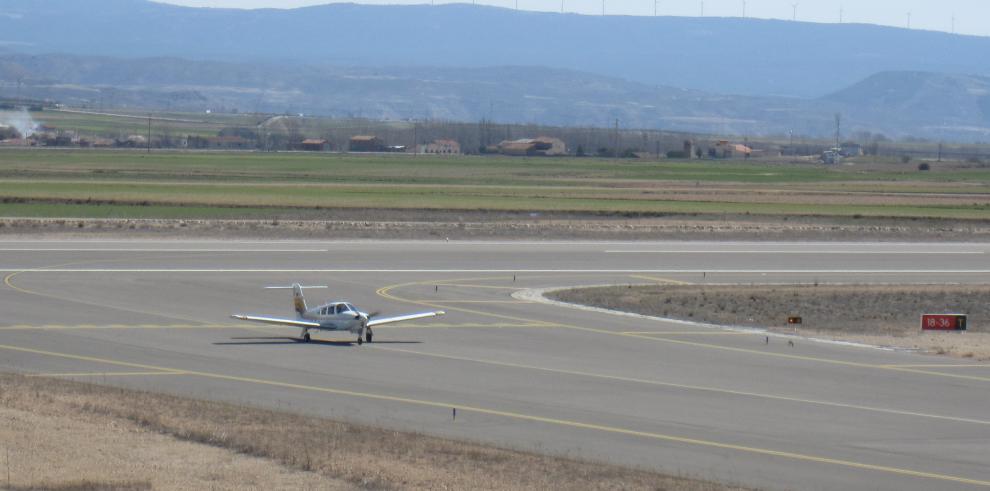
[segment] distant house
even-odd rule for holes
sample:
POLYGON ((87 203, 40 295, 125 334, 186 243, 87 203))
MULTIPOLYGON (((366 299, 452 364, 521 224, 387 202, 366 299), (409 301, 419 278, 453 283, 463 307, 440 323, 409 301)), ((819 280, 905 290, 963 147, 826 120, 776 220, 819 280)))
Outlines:
POLYGON ((452 140, 440 139, 431 143, 419 145, 418 153, 429 154, 452 155, 461 154, 461 149, 460 144, 456 141, 452 140))
POLYGON ((382 140, 375 136, 369 135, 359 135, 351 138, 349 142, 349 151, 354 152, 379 152, 385 150, 386 146, 382 140))
POLYGON ((300 149, 304 151, 311 151, 315 152, 328 151, 330 150, 330 143, 325 139, 304 139, 300 145, 300 149))
POLYGON ((753 153, 753 149, 746 145, 734 143, 724 140, 717 142, 715 149, 715 157, 724 159, 741 158, 750 158, 753 153))
POLYGON ((518 156, 552 156, 565 155, 567 151, 565 143, 560 139, 549 137, 537 137, 539 138, 514 140, 501 142, 498 146, 499 152, 505 155, 518 156))

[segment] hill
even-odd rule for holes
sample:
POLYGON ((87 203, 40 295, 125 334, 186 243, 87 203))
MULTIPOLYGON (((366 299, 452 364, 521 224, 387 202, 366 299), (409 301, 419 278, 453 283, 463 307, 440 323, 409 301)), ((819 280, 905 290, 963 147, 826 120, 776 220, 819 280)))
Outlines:
POLYGON ((837 91, 879 71, 905 70, 990 75, 990 38, 852 24, 837 25, 731 18, 630 17, 540 13, 458 4, 435 6, 380 6, 341 4, 282 10, 273 9, 251 10, 187 8, 139 0, 0 0, 0 46, 28 53, 52 53, 139 58, 164 57, 251 63, 303 63, 313 65, 477 67, 500 66, 541 66, 594 73, 652 85, 687 87, 714 93, 816 97, 837 91))
POLYGON ((827 96, 823 100, 843 106, 844 112, 851 120, 870 121, 879 126, 883 119, 897 121, 905 127, 913 128, 912 134, 934 136, 968 134, 985 138, 990 137, 990 77, 917 72, 886 72, 874 75, 850 87, 827 96))
POLYGON ((917 72, 884 72, 820 99, 736 96, 645 84, 578 71, 520 66, 468 68, 434 67, 369 68, 320 65, 223 63, 166 58, 126 59, 64 55, 0 55, 0 81, 6 88, 0 94, 10 96, 17 80, 21 80, 20 96, 39 99, 52 98, 71 105, 100 109, 116 107, 168 109, 195 112, 208 110, 275 113, 301 113, 340 117, 362 117, 374 119, 433 119, 471 122, 486 119, 503 122, 572 126, 610 127, 617 118, 624 128, 662 129, 725 135, 804 135, 829 138, 834 132, 834 113, 843 114, 844 134, 867 131, 893 137, 912 137, 965 141, 986 141, 990 135, 990 78, 917 72))

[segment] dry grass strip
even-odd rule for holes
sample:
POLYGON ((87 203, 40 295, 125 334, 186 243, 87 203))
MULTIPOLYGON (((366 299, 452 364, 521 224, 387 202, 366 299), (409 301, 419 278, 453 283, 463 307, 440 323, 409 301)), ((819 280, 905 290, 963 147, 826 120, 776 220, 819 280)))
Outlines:
POLYGON ((554 291, 547 296, 561 301, 648 315, 722 325, 753 327, 836 339, 923 350, 933 353, 985 360, 990 358, 990 304, 986 300, 990 295, 990 285, 838 285, 816 284, 790 285, 678 285, 660 284, 586 288, 554 291), (965 333, 922 333, 919 318, 924 313, 964 313, 969 315, 969 331, 965 333), (788 316, 801 316, 804 322, 799 326, 787 326, 788 316))
MULTIPOLYGON (((740 488, 646 471, 510 450, 416 434, 392 431, 293 414, 63 380, 0 374, 0 460, 10 451, 11 490, 54 489, 62 491, 172 489, 502 489, 514 490, 549 489, 718 491, 740 488)), ((0 488, 5 484, 4 468, 0 466, 0 488)))

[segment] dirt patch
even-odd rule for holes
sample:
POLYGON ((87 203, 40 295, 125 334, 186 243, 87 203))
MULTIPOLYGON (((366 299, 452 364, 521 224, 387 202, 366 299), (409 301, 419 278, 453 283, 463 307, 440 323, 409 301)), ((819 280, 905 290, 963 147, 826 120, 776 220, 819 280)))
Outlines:
POLYGON ((474 240, 514 238, 556 240, 578 239, 595 240, 644 240, 867 241, 872 240, 915 241, 930 237, 949 237, 958 241, 990 241, 990 223, 967 221, 855 218, 845 219, 821 219, 802 217, 684 216, 646 217, 633 215, 604 217, 565 214, 555 215, 540 214, 533 216, 511 213, 466 212, 462 213, 415 210, 333 210, 324 212, 323 218, 219 219, 126 219, 60 218, 0 218, 0 235, 78 238, 105 238, 112 236, 139 238, 365 239, 431 239, 474 240))
POLYGON ((552 292, 547 295, 555 300, 641 314, 712 324, 762 328, 774 331, 922 350, 933 353, 985 360, 990 359, 990 304, 986 300, 990 294, 990 285, 791 285, 772 286, 708 285, 643 285, 635 286, 585 288, 552 292), (969 315, 969 331, 965 333, 923 333, 920 329, 920 315, 924 313, 964 313, 969 315), (800 316, 804 320, 800 326, 787 326, 789 316, 800 316))
MULTIPOLYGON (((7 453, 11 476, 8 489, 101 489, 431 489, 562 489, 723 491, 739 488, 608 465, 508 450, 409 433, 398 432, 273 411, 46 378, 0 375, 0 464, 7 453)), ((0 486, 6 485, 4 467, 0 467, 0 486)))

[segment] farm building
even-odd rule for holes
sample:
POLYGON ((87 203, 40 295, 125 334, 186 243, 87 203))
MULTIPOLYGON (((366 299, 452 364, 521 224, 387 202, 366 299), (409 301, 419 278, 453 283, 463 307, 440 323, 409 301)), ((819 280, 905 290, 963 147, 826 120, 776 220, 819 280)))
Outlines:
POLYGON ((714 157, 717 158, 727 159, 738 158, 750 158, 753 152, 752 148, 746 145, 734 143, 724 140, 717 143, 714 149, 715 153, 714 157))
POLYGON ((385 143, 382 140, 375 136, 369 135, 358 135, 351 138, 349 142, 349 151, 354 152, 378 152, 383 151, 386 147, 385 143))
POLYGON ((325 139, 304 139, 300 144, 300 150, 307 151, 319 152, 324 151, 329 151, 331 148, 329 141, 325 139))
POLYGON ((505 155, 520 156, 557 156, 566 154, 566 144, 560 139, 549 137, 537 137, 539 138, 504 141, 498 145, 499 152, 505 155))

